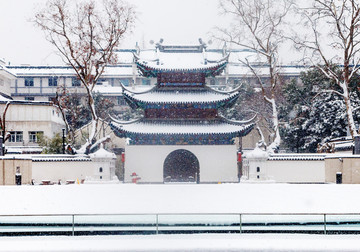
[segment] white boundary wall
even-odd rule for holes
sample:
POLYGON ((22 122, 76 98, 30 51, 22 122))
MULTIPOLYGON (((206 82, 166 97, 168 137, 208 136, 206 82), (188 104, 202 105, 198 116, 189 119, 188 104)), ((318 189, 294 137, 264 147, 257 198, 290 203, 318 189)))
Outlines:
POLYGON ((200 170, 200 183, 234 182, 238 182, 237 153, 236 145, 127 145, 125 148, 125 167, 124 182, 132 182, 132 173, 136 173, 140 178, 139 183, 163 183, 163 168, 166 157, 172 152, 176 150, 183 149, 190 151, 196 156, 199 162, 200 170))
POLYGON ((325 174, 325 159, 326 155, 322 154, 297 154, 274 154, 260 162, 257 159, 245 158, 248 164, 243 166, 243 174, 245 175, 242 179, 242 181, 265 181, 281 183, 326 183, 325 174), (256 167, 261 168, 257 171, 256 167))
POLYGON ((275 160, 273 161, 269 160, 266 162, 267 172, 268 178, 277 182, 302 183, 325 183, 325 160, 316 160, 318 161, 310 160, 275 160))
POLYGON ((32 161, 32 177, 36 183, 41 183, 44 179, 53 182, 58 182, 59 180, 63 183, 69 180, 74 180, 72 181, 87 179, 85 178, 94 176, 94 164, 90 161, 52 161, 36 162, 32 161))

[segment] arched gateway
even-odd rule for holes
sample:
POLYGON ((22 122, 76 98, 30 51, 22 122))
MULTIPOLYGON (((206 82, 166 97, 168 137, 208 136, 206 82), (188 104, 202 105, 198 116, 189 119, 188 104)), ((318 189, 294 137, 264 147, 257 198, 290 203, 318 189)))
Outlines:
POLYGON ((238 121, 230 120, 221 116, 218 110, 232 107, 240 96, 241 85, 232 90, 220 91, 207 84, 206 79, 218 76, 226 69, 229 55, 225 50, 211 53, 211 58, 207 59, 206 47, 203 43, 196 45, 182 46, 166 45, 158 42, 153 54, 139 50, 134 55, 134 60, 137 67, 142 76, 156 78, 157 84, 144 91, 140 90, 136 91, 121 84, 123 98, 134 109, 140 109, 144 111, 144 117, 133 121, 124 122, 113 119, 111 125, 117 136, 128 139, 125 149, 127 157, 124 161, 125 181, 132 182, 134 170, 141 177, 141 183, 176 182, 199 182, 199 162, 195 155, 184 149, 195 149, 208 153, 209 158, 201 160, 202 182, 210 183, 225 182, 238 182, 238 164, 235 156, 237 149, 234 140, 238 137, 246 136, 253 128, 255 124, 250 121, 238 121), (169 153, 165 161, 154 158, 157 152, 164 153, 169 153), (160 174, 163 167, 164 174, 160 174), (152 54, 155 58, 149 58, 152 54), (164 162, 162 167, 159 163, 164 162), (220 160, 223 165, 219 165, 220 160))
POLYGON ((164 162, 164 182, 194 182, 199 183, 200 179, 200 175, 199 162, 196 156, 191 152, 187 150, 183 149, 179 149, 170 153, 166 158, 164 162))

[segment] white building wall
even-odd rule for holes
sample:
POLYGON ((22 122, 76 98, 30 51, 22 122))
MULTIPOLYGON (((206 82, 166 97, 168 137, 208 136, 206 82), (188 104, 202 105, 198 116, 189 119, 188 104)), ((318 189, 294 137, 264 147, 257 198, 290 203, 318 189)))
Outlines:
POLYGON ((268 178, 277 182, 302 183, 325 183, 325 160, 310 161, 312 160, 275 160, 273 161, 267 161, 266 164, 267 174, 268 178))
MULTIPOLYGON (((6 116, 6 131, 23 131, 23 143, 13 143, 7 142, 7 145, 11 145, 28 144, 29 140, 28 131, 40 131, 44 132, 44 136, 51 138, 57 133, 61 133, 63 131, 61 129, 65 127, 65 124, 60 114, 55 107, 48 105, 41 105, 11 104, 8 109, 6 116)), ((0 110, 4 109, 5 104, 0 104, 0 110)))
POLYGON ((94 173, 93 171, 92 179, 102 181, 109 181, 114 180, 115 176, 115 160, 105 159, 96 159, 96 161, 95 162, 93 158, 92 164, 94 168, 94 173), (100 169, 101 167, 101 171, 100 169))
POLYGON ((141 178, 138 182, 147 183, 163 183, 163 172, 165 159, 170 153, 176 150, 183 149, 190 151, 196 156, 199 162, 200 170, 200 183, 206 183, 229 182, 238 182, 237 154, 236 145, 213 145, 209 146, 199 145, 163 145, 159 146, 149 145, 129 145, 125 147, 125 167, 124 182, 131 182, 133 177, 131 176, 134 172, 141 178))

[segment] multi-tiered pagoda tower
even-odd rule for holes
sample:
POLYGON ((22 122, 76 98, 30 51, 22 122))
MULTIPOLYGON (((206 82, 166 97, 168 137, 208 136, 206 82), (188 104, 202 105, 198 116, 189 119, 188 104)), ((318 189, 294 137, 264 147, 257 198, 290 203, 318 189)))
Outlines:
POLYGON ((166 46, 158 44, 155 51, 138 52, 135 56, 137 68, 143 76, 157 78, 157 85, 145 92, 135 92, 123 86, 123 96, 132 108, 141 108, 144 112, 144 118, 131 122, 122 122, 114 120, 111 125, 117 135, 128 139, 125 149, 125 171, 124 176, 125 182, 131 182, 135 174, 141 178, 139 182, 151 183, 178 182, 213 183, 222 182, 239 182, 239 172, 237 160, 237 148, 234 143, 234 139, 245 135, 252 130, 254 124, 231 121, 224 118, 218 113, 218 109, 232 107, 240 95, 238 90, 233 90, 228 92, 215 90, 206 85, 206 78, 221 74, 226 67, 229 55, 224 53, 220 56, 207 53, 204 43, 197 46, 166 46))

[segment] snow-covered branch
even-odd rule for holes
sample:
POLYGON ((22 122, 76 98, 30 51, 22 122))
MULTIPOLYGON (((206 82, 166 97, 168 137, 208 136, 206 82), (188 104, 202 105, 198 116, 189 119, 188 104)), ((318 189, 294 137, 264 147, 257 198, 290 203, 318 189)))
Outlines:
MULTIPOLYGON (((132 6, 120 0, 115 0, 103 1, 103 6, 99 6, 97 1, 82 2, 74 6, 65 0, 48 0, 45 8, 37 13, 34 21, 40 28, 46 32, 48 40, 60 53, 64 62, 70 65, 86 91, 88 106, 91 113, 92 121, 92 127, 87 142, 79 151, 85 149, 90 151, 92 143, 96 142, 95 138, 97 134, 98 118, 95 107, 93 93, 94 88, 97 82, 103 73, 107 65, 116 63, 117 57, 114 53, 114 49, 119 45, 120 41, 131 28, 135 20, 135 12, 132 6)), ((66 123, 66 117, 62 109, 62 115, 66 123)))

